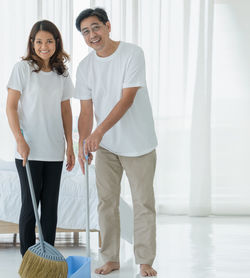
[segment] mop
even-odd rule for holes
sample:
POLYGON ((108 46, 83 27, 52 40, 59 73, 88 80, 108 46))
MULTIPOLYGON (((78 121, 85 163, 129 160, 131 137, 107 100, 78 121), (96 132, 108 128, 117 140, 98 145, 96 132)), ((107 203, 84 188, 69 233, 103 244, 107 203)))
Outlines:
POLYGON ((34 190, 30 169, 28 160, 26 164, 26 169, 30 190, 32 201, 36 222, 38 227, 39 237, 40 242, 30 247, 26 252, 23 258, 22 263, 19 270, 19 273, 22 278, 66 278, 68 270, 67 264, 65 259, 58 250, 48 243, 44 241, 41 225, 39 219, 36 200, 34 190))

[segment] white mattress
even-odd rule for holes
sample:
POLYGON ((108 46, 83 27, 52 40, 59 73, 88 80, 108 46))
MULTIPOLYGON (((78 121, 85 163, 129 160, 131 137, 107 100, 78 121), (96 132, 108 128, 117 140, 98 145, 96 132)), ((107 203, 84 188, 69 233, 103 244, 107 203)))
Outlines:
MULTIPOLYGON (((86 218, 85 215, 86 208, 85 207, 85 184, 84 177, 81 172, 78 163, 72 171, 73 172, 68 172, 65 170, 65 166, 62 174, 58 208, 58 227, 72 229, 85 229, 86 218)), ((13 163, 4 163, 0 161, 0 220, 9 222, 18 223, 21 204, 21 197, 19 179, 13 163)), ((89 166, 89 192, 90 202, 89 200, 90 208, 90 229, 99 229, 98 220, 97 207, 98 201, 95 183, 95 170, 93 165, 89 166)))

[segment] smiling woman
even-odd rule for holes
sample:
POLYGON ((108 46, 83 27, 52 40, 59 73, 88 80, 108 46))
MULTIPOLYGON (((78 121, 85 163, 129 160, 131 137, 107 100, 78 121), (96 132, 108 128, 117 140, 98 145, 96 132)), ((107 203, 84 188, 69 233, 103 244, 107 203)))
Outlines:
POLYGON ((37 203, 41 202, 41 224, 45 241, 54 246, 56 225, 57 223, 57 207, 62 167, 65 155, 65 138, 67 142, 67 147, 66 151, 67 161, 66 170, 71 171, 74 166, 75 161, 72 142, 72 116, 70 104, 70 99, 73 93, 73 85, 65 64, 69 56, 63 51, 63 45, 60 33, 57 27, 51 22, 47 20, 43 20, 35 23, 32 28, 28 40, 28 52, 26 56, 14 66, 7 86, 8 90, 8 95, 6 108, 9 124, 17 145, 15 159, 21 185, 22 205, 19 224, 21 246, 20 247, 23 256, 28 248, 35 243, 35 220, 30 195, 25 166, 28 159, 33 180, 35 195, 37 199, 37 203))

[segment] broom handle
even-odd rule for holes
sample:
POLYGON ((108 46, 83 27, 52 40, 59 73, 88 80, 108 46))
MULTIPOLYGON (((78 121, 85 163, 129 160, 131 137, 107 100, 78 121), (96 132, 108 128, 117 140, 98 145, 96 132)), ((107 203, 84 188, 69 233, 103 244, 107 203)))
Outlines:
POLYGON ((26 169, 28 180, 30 190, 32 201, 35 217, 38 228, 39 236, 39 238, 41 245, 42 250, 45 254, 44 245, 44 239, 40 222, 38 212, 36 199, 34 189, 31 173, 30 168, 29 162, 27 159, 26 165, 26 169))
MULTIPOLYGON (((84 152, 85 159, 84 165, 85 169, 85 173, 86 189, 86 234, 87 252, 87 257, 90 257, 90 232, 89 228, 90 224, 89 217, 89 174, 88 167, 89 169, 88 162, 88 156, 87 154, 86 156, 84 152)), ((85 140, 83 143, 83 147, 85 142, 85 140)), ((84 151, 84 148, 83 149, 84 151)))

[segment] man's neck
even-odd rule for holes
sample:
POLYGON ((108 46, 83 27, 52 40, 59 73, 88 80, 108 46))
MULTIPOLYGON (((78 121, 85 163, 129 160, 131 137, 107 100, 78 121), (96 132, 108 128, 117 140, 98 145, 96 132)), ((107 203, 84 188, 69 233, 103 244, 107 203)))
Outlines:
POLYGON ((117 49, 120 43, 120 41, 116 41, 110 40, 106 48, 96 52, 96 54, 100 57, 107 57, 113 54, 117 49))

